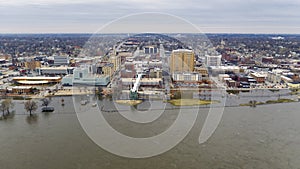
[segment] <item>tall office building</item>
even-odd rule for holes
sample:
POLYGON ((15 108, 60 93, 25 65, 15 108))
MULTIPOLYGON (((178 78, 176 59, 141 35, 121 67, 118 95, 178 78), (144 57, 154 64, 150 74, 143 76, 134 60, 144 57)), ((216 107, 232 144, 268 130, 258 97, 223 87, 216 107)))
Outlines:
POLYGON ((177 50, 173 50, 170 59, 170 69, 171 73, 178 72, 192 72, 194 71, 195 59, 195 55, 193 51, 191 50, 183 49, 179 49, 177 50))
POLYGON ((206 55, 205 58, 205 62, 206 66, 220 66, 221 64, 221 60, 222 56, 221 55, 215 56, 206 55))
POLYGON ((121 63, 121 57, 118 55, 111 55, 109 59, 109 62, 112 63, 113 63, 114 67, 113 66, 113 71, 116 71, 120 69, 121 63))
POLYGON ((103 62, 97 65, 97 74, 102 74, 110 76, 110 79, 112 79, 113 72, 114 70, 113 71, 114 67, 114 64, 112 63, 107 62, 103 62))

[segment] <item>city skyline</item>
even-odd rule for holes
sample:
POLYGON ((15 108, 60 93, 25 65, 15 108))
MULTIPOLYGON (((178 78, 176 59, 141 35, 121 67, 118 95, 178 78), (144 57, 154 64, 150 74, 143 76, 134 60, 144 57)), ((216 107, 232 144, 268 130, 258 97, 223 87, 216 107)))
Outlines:
MULTIPOLYGON (((30 1, 16 0, 6 1, 0 0, 0 20, 1 24, 0 33, 94 33, 106 24, 128 15, 147 12, 168 14, 177 16, 195 25, 204 33, 260 33, 279 34, 283 33, 290 34, 296 34, 300 32, 300 22, 298 18, 300 17, 298 10, 300 6, 300 2, 296 0, 280 1, 276 0, 268 1, 259 1, 253 0, 245 2, 240 0, 230 0, 225 2, 220 0, 206 1, 202 1, 191 0, 185 1, 177 0, 173 1, 167 0, 154 0, 150 2, 133 0, 126 1, 116 0, 111 1, 105 0, 98 1, 94 0, 82 1, 84 0, 77 0, 73 1, 69 0, 58 1, 42 0, 28 0, 30 1)), ((183 32, 192 32, 188 29, 183 29, 183 32)))

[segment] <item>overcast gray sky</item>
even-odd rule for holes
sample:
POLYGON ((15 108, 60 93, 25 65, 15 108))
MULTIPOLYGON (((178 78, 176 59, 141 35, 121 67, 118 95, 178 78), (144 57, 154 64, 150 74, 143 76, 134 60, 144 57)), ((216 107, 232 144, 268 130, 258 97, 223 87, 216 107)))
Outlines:
POLYGON ((167 13, 181 17, 196 25, 204 32, 219 33, 300 33, 300 0, 205 0, 0 0, 0 33, 91 33, 95 32, 104 25, 116 19, 133 13, 150 12, 160 12, 167 13))

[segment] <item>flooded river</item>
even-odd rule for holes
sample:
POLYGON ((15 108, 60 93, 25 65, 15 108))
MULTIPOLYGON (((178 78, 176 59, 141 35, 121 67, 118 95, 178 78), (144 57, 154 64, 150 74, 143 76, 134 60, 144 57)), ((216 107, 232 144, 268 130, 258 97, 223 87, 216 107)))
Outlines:
MULTIPOLYGON (((270 169, 297 169, 300 165, 300 115, 299 110, 300 106, 299 102, 282 104, 262 105, 255 108, 245 107, 226 107, 221 122, 216 131, 206 143, 202 144, 198 144, 198 137, 209 109, 204 107, 199 110, 196 122, 192 129, 184 140, 171 150, 158 156, 142 159, 133 159, 116 156, 104 150, 95 144, 86 134, 82 128, 77 118, 73 105, 72 98, 65 97, 65 106, 61 106, 61 98, 53 98, 51 104, 56 109, 54 113, 39 113, 36 119, 29 119, 22 109, 22 101, 16 105, 17 110, 15 116, 11 119, 0 121, 0 169, 101 169, 155 169, 159 168, 166 169, 247 169, 270 169)), ((169 127, 176 118, 179 113, 175 110, 167 110, 159 119, 152 123, 141 125, 133 124, 125 120, 119 113, 113 112, 103 112, 103 115, 111 125, 117 130, 127 135, 137 137, 147 137, 161 133, 169 127)))

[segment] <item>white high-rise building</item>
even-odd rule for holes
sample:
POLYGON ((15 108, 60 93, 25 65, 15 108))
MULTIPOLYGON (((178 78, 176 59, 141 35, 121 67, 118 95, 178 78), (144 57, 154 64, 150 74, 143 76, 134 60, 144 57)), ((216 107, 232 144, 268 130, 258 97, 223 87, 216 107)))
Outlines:
POLYGON ((54 64, 55 66, 68 65, 69 63, 69 57, 67 56, 54 56, 54 64))
POLYGON ((220 66, 221 64, 221 60, 222 56, 221 55, 215 56, 206 55, 205 58, 205 64, 208 66, 220 66))

